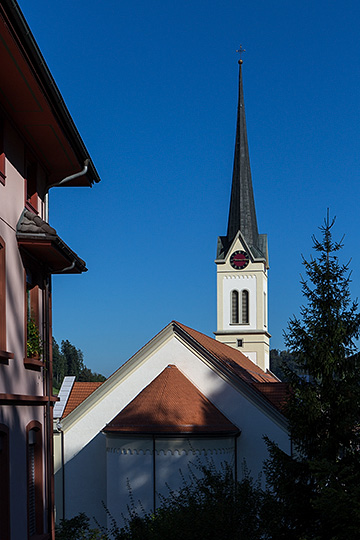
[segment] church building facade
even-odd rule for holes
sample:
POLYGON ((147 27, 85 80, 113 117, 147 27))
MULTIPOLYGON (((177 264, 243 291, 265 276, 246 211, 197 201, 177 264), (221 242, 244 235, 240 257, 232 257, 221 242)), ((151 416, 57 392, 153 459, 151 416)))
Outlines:
POLYGON ((242 82, 242 67, 240 63, 239 80, 239 100, 231 200, 227 236, 219 237, 216 263, 218 282, 218 326, 215 339, 175 321, 171 322, 102 384, 74 382, 74 378, 65 378, 54 412, 55 491, 56 519, 70 518, 82 511, 106 526, 107 518, 102 502, 120 525, 130 503, 129 490, 139 510, 153 511, 170 489, 177 490, 190 467, 212 463, 217 467, 226 462, 232 467, 236 478, 241 478, 244 462, 255 478, 260 472, 267 455, 264 435, 275 441, 286 453, 291 451, 286 419, 281 411, 288 388, 269 371, 269 335, 267 325, 267 278, 268 260, 266 235, 258 234, 248 152, 242 82))

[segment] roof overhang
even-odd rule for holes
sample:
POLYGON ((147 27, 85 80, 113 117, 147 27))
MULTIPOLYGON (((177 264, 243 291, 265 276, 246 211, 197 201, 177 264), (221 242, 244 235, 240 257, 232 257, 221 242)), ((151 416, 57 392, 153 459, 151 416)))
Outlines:
POLYGON ((78 274, 87 271, 85 262, 81 259, 57 236, 43 235, 45 236, 35 235, 17 234, 17 240, 20 251, 34 259, 39 263, 45 266, 48 272, 52 274, 78 274))
POLYGON ((226 431, 221 431, 217 432, 213 430, 211 431, 201 430, 186 430, 186 428, 179 430, 165 429, 161 431, 154 427, 152 430, 151 426, 144 426, 144 430, 125 430, 119 429, 117 430, 106 427, 101 431, 107 435, 130 437, 131 436, 143 437, 150 436, 157 438, 166 438, 183 437, 187 438, 191 437, 198 438, 211 438, 218 439, 216 438, 238 437, 242 432, 238 429, 226 431))
POLYGON ((15 0, 3 0, 0 4, 0 53, 2 70, 5 75, 1 79, 0 88, 3 98, 4 114, 14 121, 18 130, 46 169, 48 187, 83 169, 85 160, 90 160, 86 174, 64 184, 68 186, 89 186, 101 180, 52 76, 18 5, 15 0))

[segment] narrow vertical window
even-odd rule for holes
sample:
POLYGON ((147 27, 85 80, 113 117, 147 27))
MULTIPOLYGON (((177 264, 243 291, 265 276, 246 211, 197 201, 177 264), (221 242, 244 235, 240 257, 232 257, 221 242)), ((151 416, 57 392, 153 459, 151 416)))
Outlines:
POLYGON ((238 324, 239 322, 239 295, 238 291, 234 290, 231 293, 231 323, 234 324, 238 324))
POLYGON ((28 473, 27 485, 28 501, 28 524, 29 538, 43 533, 43 490, 42 467, 42 448, 41 425, 37 422, 31 422, 28 427, 27 438, 27 451, 28 473))
POLYGON ((6 337, 7 333, 6 316, 6 249, 5 242, 1 236, 0 239, 0 361, 3 363, 7 363, 10 358, 14 358, 14 354, 7 352, 7 341, 6 337))
POLYGON ((249 322, 249 293, 246 289, 241 292, 241 323, 244 324, 248 324, 249 322))
POLYGON ((36 281, 30 271, 27 271, 26 276, 26 295, 25 299, 26 305, 26 331, 25 354, 25 359, 35 358, 40 359, 42 348, 42 344, 39 326, 39 287, 36 283, 36 281))
POLYGON ((6 289, 5 256, 5 244, 4 240, 0 236, 0 351, 6 351, 6 289))
POLYGON ((4 140, 4 122, 3 118, 0 117, 0 184, 6 185, 5 184, 5 177, 6 179, 5 170, 5 161, 4 140))
POLYGON ((9 431, 6 425, 0 424, 0 491, 1 495, 0 514, 0 524, 1 540, 10 540, 10 477, 9 470, 10 472, 9 449, 9 431))

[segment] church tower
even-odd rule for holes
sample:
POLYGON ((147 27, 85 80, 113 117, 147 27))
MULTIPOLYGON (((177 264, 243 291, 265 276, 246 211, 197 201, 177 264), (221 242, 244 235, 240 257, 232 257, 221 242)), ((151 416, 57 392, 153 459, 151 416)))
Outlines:
POLYGON ((218 237, 217 254, 216 262, 217 266, 217 324, 216 339, 240 350, 252 361, 265 371, 269 368, 269 339, 267 309, 268 300, 267 293, 267 281, 268 259, 267 235, 258 233, 248 147, 242 79, 242 60, 239 60, 239 87, 236 134, 233 173, 227 235, 218 237))

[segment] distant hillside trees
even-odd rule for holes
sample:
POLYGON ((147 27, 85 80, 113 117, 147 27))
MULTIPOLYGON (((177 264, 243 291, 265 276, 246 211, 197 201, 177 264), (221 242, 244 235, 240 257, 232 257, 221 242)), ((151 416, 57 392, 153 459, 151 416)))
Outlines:
POLYGON ((273 373, 282 381, 286 382, 288 379, 287 375, 288 371, 286 370, 296 371, 300 376, 303 372, 298 366, 296 358, 296 355, 288 350, 270 349, 270 368, 273 373))
POLYGON ((68 340, 62 340, 60 348, 54 337, 53 340, 53 386, 58 389, 59 389, 65 376, 75 376, 77 381, 92 382, 103 381, 106 379, 102 374, 92 372, 84 363, 83 352, 70 343, 68 340))

